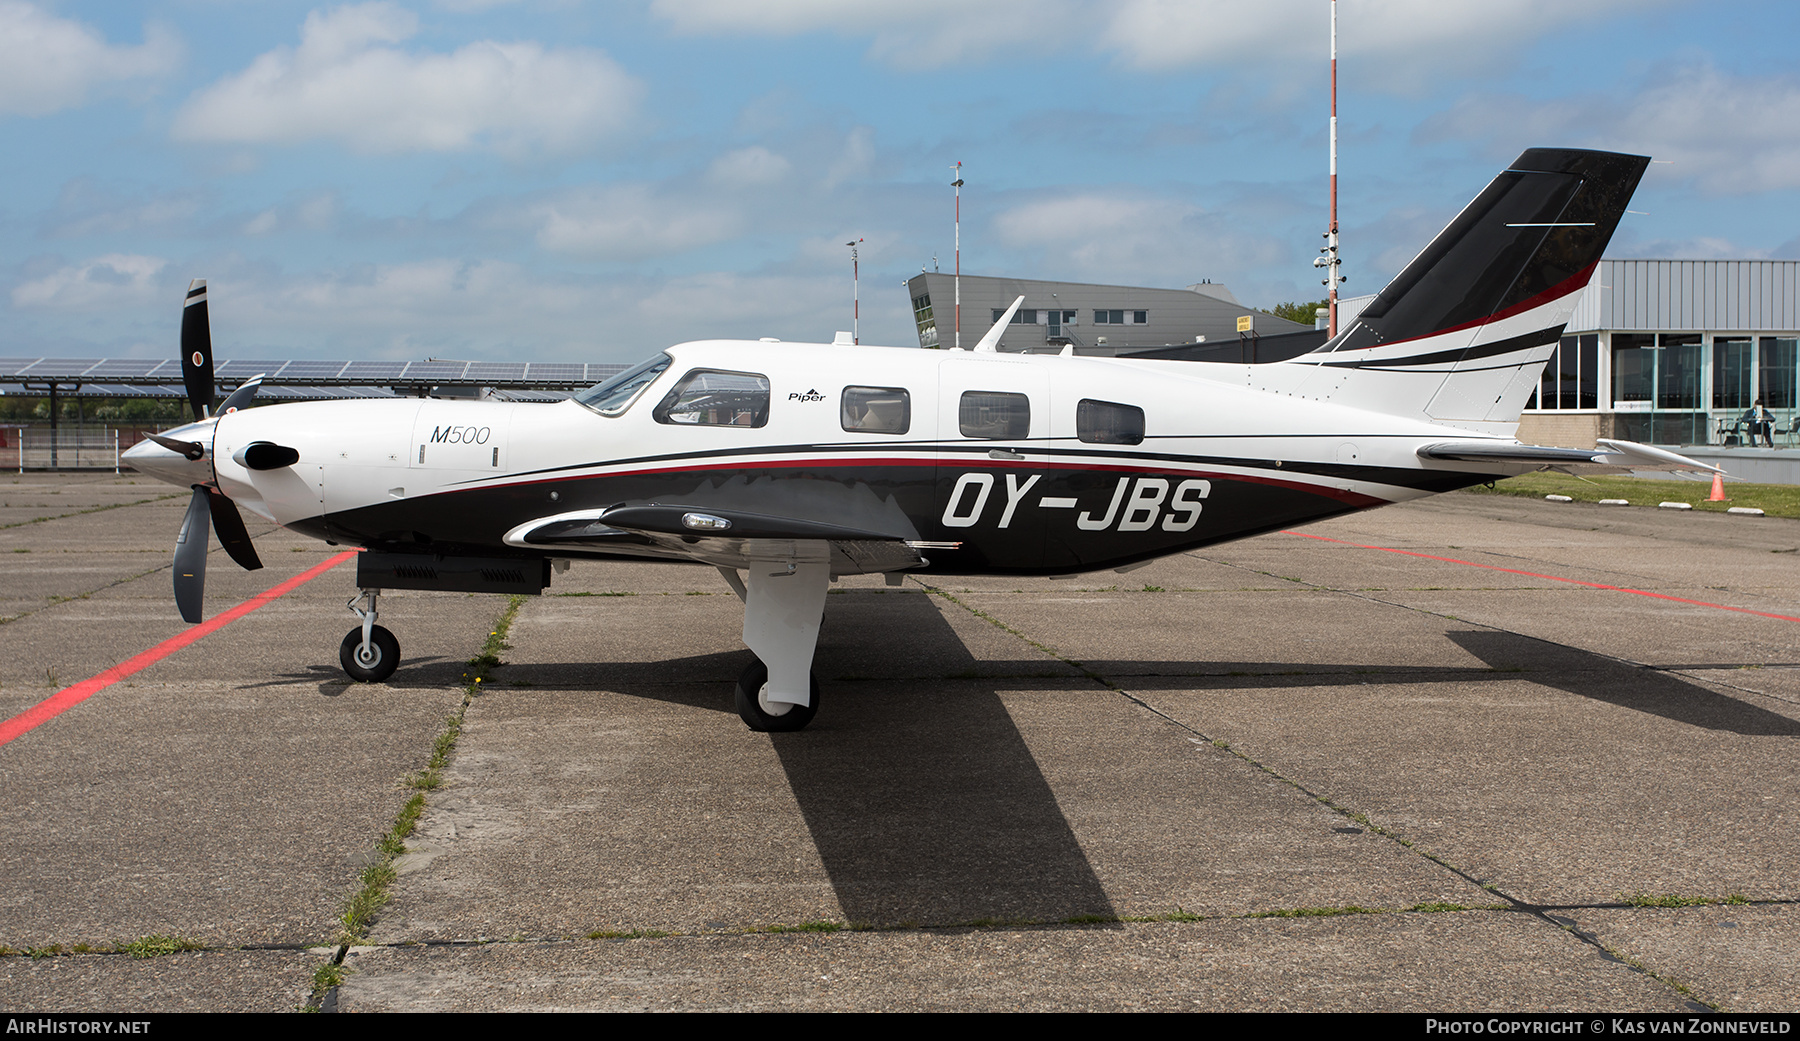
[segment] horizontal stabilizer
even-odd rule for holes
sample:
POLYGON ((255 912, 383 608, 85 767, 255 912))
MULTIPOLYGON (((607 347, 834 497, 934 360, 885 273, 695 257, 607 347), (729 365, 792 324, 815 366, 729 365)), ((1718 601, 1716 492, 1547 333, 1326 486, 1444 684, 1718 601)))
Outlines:
POLYGON ((1659 470, 1702 473, 1723 473, 1718 468, 1663 449, 1628 441, 1597 439, 1599 447, 1589 450, 1527 445, 1516 442, 1490 441, 1450 442, 1427 445, 1416 451, 1420 458, 1433 460, 1526 465, 1541 468, 1552 468, 1571 472, 1623 472, 1635 470, 1659 470))

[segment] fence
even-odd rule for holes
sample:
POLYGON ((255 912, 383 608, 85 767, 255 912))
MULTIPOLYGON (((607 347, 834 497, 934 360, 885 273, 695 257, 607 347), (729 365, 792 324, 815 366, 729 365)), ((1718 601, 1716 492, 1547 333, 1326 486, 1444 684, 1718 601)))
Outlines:
POLYGON ((26 470, 108 470, 118 473, 121 446, 120 431, 114 428, 80 428, 57 430, 53 438, 51 430, 35 428, 10 428, 0 431, 0 446, 10 442, 10 449, 0 447, 0 467, 11 462, 21 474, 26 470))

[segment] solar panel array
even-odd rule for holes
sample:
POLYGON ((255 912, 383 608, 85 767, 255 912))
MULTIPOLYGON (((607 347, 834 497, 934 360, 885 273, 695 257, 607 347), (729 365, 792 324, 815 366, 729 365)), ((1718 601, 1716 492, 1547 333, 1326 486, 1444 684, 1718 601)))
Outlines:
MULTIPOLYGON (((223 360, 215 363, 215 379, 221 384, 236 384, 262 372, 266 386, 421 389, 433 386, 480 386, 526 390, 572 390, 594 385, 626 369, 624 365, 608 363, 556 363, 428 360, 400 362, 375 361, 273 360, 223 360)), ((83 394, 91 394, 90 383, 148 386, 180 386, 183 382, 179 360, 22 358, 0 358, 0 384, 82 383, 83 394)), ((109 396, 141 396, 142 390, 109 396)))

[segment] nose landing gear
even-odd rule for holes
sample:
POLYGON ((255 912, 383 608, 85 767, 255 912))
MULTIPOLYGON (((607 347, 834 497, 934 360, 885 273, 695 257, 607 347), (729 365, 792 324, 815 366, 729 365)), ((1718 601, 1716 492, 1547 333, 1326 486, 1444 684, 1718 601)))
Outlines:
POLYGON ((399 643, 390 631, 376 624, 379 589, 364 588, 346 605, 362 624, 348 632, 340 646, 340 662, 346 673, 357 682, 383 682, 394 673, 400 661, 399 643), (366 600, 366 608, 360 605, 366 600))

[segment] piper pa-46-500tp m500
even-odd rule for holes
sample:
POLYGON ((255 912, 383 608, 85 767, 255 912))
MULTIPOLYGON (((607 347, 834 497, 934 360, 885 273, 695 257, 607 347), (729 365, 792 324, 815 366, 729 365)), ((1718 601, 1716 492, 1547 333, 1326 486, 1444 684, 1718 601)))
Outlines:
POLYGON ((562 560, 658 560, 714 566, 745 603, 744 641, 756 656, 735 690, 739 714, 753 730, 800 730, 820 702, 811 666, 828 586, 836 576, 881 573, 896 585, 905 573, 1054 575, 1099 570, 1539 469, 1714 469, 1648 446, 1608 440, 1592 451, 1522 445, 1513 436, 1521 411, 1649 160, 1593 151, 1530 149, 1504 171, 1331 342, 1291 361, 1249 365, 995 353, 1009 311, 971 352, 744 341, 685 342, 559 405, 420 399, 302 403, 247 409, 255 383, 239 388, 216 414, 204 282, 190 289, 181 330, 190 399, 200 419, 132 448, 124 457, 138 469, 194 491, 175 554, 175 595, 184 619, 200 621, 208 516, 227 552, 244 567, 260 566, 236 507, 333 544, 360 545, 353 628, 341 646, 342 665, 357 680, 385 680, 399 663, 396 639, 374 621, 384 588, 540 594, 562 560))

